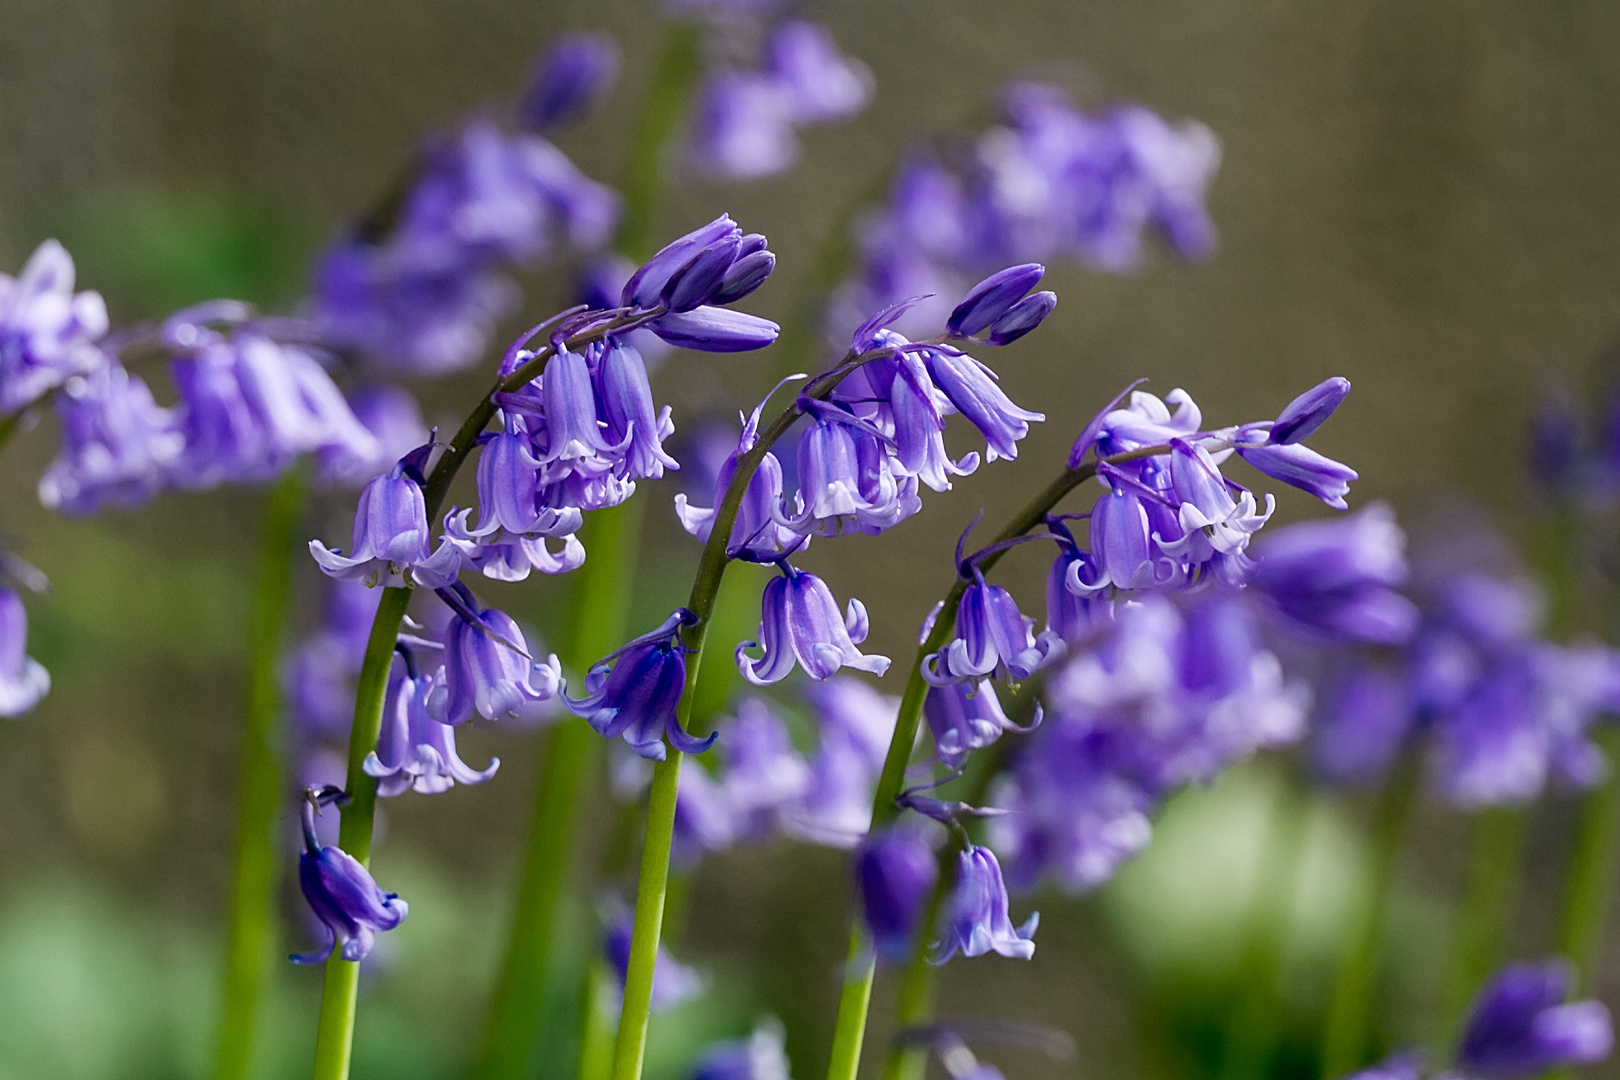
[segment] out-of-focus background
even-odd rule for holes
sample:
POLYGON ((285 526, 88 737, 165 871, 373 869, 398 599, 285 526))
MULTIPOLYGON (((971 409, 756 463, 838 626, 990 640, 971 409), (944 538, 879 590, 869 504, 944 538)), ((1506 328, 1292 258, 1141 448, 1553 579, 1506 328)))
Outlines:
MULTIPOLYGON (((1584 0, 1317 5, 1160 0, 987 4, 953 0, 844 0, 814 10, 877 75, 876 101, 851 123, 807 131, 800 166, 783 177, 727 186, 675 175, 656 231, 670 238, 724 211, 770 238, 781 268, 751 309, 783 319, 805 271, 854 202, 876 191, 910 142, 943 129, 984 125, 1003 82, 1036 74, 1091 102, 1131 100, 1212 126, 1225 150, 1208 208, 1222 235, 1217 256, 1191 268, 1161 253, 1134 277, 1054 268, 1057 315, 998 364, 1012 398, 1047 412, 1017 463, 986 468, 889 535, 812 548, 804 563, 871 609, 874 649, 901 658, 949 575, 953 538, 979 505, 996 521, 1040 485, 1087 418, 1131 378, 1192 391, 1215 424, 1263 418, 1324 375, 1347 375, 1356 391, 1314 445, 1360 470, 1354 503, 1387 497, 1412 521, 1443 500, 1470 499, 1521 539, 1531 522, 1523 433, 1537 398, 1562 381, 1575 384, 1620 329, 1620 7, 1584 0)), ((653 0, 577 4, 431 0, 322 4, 284 0, 3 0, 0 20, 0 266, 14 271, 43 237, 60 237, 119 325, 223 294, 282 308, 297 301, 312 253, 394 180, 423 133, 516 92, 538 52, 563 29, 607 29, 624 47, 622 83, 600 114, 559 141, 590 176, 615 184, 663 22, 653 0)), ((202 1077, 210 1061, 244 679, 247 595, 262 497, 252 489, 160 498, 139 511, 68 522, 43 512, 33 492, 54 440, 36 436, 9 447, 0 481, 0 530, 53 580, 51 597, 32 606, 31 651, 53 672, 54 691, 32 715, 0 725, 0 1079, 202 1077)), ((1009 1050, 1000 1062, 1010 1077, 1216 1077, 1263 897, 1263 848, 1276 770, 1264 760, 1172 802, 1150 851, 1094 897, 1034 897, 1043 915, 1036 959, 955 961, 944 970, 942 1011, 1047 1023, 1077 1036, 1079 1058, 1065 1065, 1009 1050)), ((459 1076, 476 1044, 532 789, 534 733, 477 725, 461 742, 469 762, 504 761, 492 784, 388 802, 378 876, 411 900, 411 919, 381 943, 366 973, 354 1074, 391 1080, 459 1076)), ((674 949, 712 979, 707 999, 655 1021, 650 1073, 667 1078, 706 1039, 745 1032, 760 1012, 781 1016, 798 1077, 821 1073, 835 1004, 847 897, 842 854, 781 843, 708 860, 693 884, 674 949)), ((1366 808, 1354 796, 1308 810, 1308 855, 1285 938, 1277 1076, 1308 1076, 1366 808)), ((1402 864, 1377 1023, 1385 1046, 1433 1039, 1450 901, 1460 889, 1466 820, 1427 806, 1402 864)), ((662 368, 654 388, 681 421, 750 405, 781 374, 770 357, 681 355, 662 368)), ((680 600, 698 551, 669 512, 679 477, 651 484, 635 621, 648 626, 680 600)), ((1572 809, 1557 796, 1539 804, 1513 953, 1546 953, 1572 809)), ((319 973, 289 966, 278 972, 260 1075, 299 1076, 310 1056, 319 973)), ((505 609, 552 633, 568 583, 541 579, 497 592, 505 609)), ((419 386, 430 419, 455 421, 487 381, 484 373, 419 386)), ((513 332, 569 301, 564 280, 535 275, 513 332)), ((310 535, 346 539, 350 495, 319 501, 310 535)), ((290 952, 311 940, 289 873, 282 941, 290 952)), ((1007 583, 1036 598, 1044 567, 1035 556, 1007 561, 1007 583)), ((1620 991, 1620 933, 1598 994, 1620 991)), ((1303 498, 1283 498, 1283 519, 1323 513, 1303 498)), ((570 986, 557 987, 559 1026, 568 1023, 570 986)), ((609 830, 606 802, 592 820, 599 846, 609 830)))

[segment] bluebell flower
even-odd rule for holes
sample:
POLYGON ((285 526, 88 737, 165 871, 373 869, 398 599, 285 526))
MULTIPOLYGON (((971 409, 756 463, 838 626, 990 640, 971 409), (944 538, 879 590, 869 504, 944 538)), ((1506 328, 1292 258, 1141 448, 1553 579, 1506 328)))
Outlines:
POLYGON ((798 144, 792 119, 793 100, 789 89, 772 76, 757 72, 722 69, 707 74, 698 92, 688 156, 693 167, 703 175, 726 180, 752 180, 785 171, 798 159, 798 144))
POLYGON ((999 387, 991 370, 966 354, 948 347, 941 347, 927 352, 927 366, 935 384, 956 409, 983 434, 987 442, 986 460, 993 461, 1000 457, 1011 460, 1017 457, 1017 442, 1027 436, 1030 423, 1044 421, 1044 414, 1023 409, 1015 405, 999 387))
POLYGON ((51 684, 49 673, 40 663, 27 655, 27 615, 20 598, 12 589, 0 587, 0 717, 14 717, 30 711, 48 692, 51 684))
POLYGON ((324 573, 335 578, 364 581, 369 585, 398 581, 415 566, 429 559, 429 534, 422 488, 399 464, 389 474, 372 479, 362 491, 357 504, 349 555, 327 547, 319 540, 311 540, 308 548, 324 573))
POLYGON ((689 1076, 689 1080, 790 1080, 790 1064, 786 1056, 784 1034, 781 1025, 772 1019, 759 1024, 748 1039, 722 1042, 713 1045, 703 1051, 689 1076))
POLYGON ((1021 614, 1015 599, 1004 588, 986 583, 981 572, 974 566, 972 583, 964 590, 956 615, 955 634, 940 652, 924 660, 922 674, 933 687, 956 682, 978 682, 986 676, 1005 681, 1022 681, 1062 654, 1062 641, 1052 632, 1034 633, 1034 620, 1021 614))
POLYGON ((583 564, 586 555, 584 547, 572 530, 579 526, 564 515, 578 515, 575 508, 564 511, 547 510, 540 529, 531 534, 516 534, 501 530, 490 531, 470 529, 467 522, 470 510, 452 510, 445 518, 443 542, 427 563, 417 564, 411 575, 420 585, 436 588, 451 585, 461 569, 473 569, 493 580, 523 581, 532 570, 551 575, 571 572, 583 564), (561 549, 553 552, 548 541, 552 530, 569 529, 560 537, 561 549))
POLYGON ((145 502, 163 489, 184 443, 173 412, 157 405, 147 384, 118 365, 109 363, 81 379, 75 379, 61 389, 55 405, 61 424, 61 446, 39 481, 38 496, 43 506, 56 512, 75 516, 93 514, 110 505, 130 508, 145 502))
POLYGON ((714 743, 716 734, 700 739, 683 730, 675 713, 686 682, 685 646, 680 637, 681 628, 692 624, 694 616, 684 609, 678 609, 658 628, 635 639, 592 666, 584 679, 586 696, 577 700, 563 695, 568 708, 606 738, 623 737, 633 751, 645 758, 659 762, 666 758, 665 739, 680 753, 703 753, 714 743))
POLYGON ((71 257, 58 241, 46 240, 34 251, 18 276, 0 274, 0 415, 11 415, 35 402, 73 376, 89 374, 108 362, 96 342, 108 331, 108 315, 102 297, 95 291, 74 292, 75 268, 71 257))
POLYGON ((1273 532, 1261 548, 1248 582, 1293 624, 1332 640, 1398 645, 1411 638, 1421 618, 1415 605, 1395 590, 1406 582, 1408 574, 1403 535, 1388 504, 1376 503, 1344 519, 1300 523, 1273 532))
POLYGON ((314 820, 317 797, 312 791, 306 799, 303 810, 304 849, 299 855, 299 879, 302 892, 313 913, 327 929, 327 939, 317 951, 291 956, 294 963, 317 964, 325 962, 337 947, 343 959, 358 963, 370 953, 377 933, 395 929, 408 914, 408 905, 402 898, 379 888, 365 866, 337 846, 322 846, 317 838, 314 820))
POLYGON ((1552 960, 1539 964, 1517 963, 1502 967, 1477 994, 1470 1008, 1456 1054, 1457 1065, 1472 1075, 1495 1080, 1511 1080, 1539 1075, 1550 1070, 1594 1063, 1606 1059, 1614 1045, 1610 1016, 1604 1005, 1594 999, 1565 1003, 1573 986, 1573 973, 1567 962, 1552 960))
POLYGON ((953 336, 972 337, 987 329, 1024 298, 1044 276, 1045 268, 1038 263, 1025 263, 1005 268, 981 281, 971 289, 957 305, 946 322, 947 332, 953 336))
POLYGON ((825 27, 807 20, 793 20, 775 27, 766 46, 766 68, 785 92, 788 118, 795 124, 814 124, 847 118, 860 111, 870 99, 873 89, 873 79, 870 69, 861 61, 840 53, 831 34, 825 27))
POLYGON ((1057 295, 1051 291, 1040 291, 1022 299, 992 324, 986 338, 986 344, 995 347, 1004 347, 1022 338, 1040 326, 1057 307, 1057 295))
POLYGON ((944 938, 930 962, 941 965, 960 952, 969 958, 993 951, 1009 958, 1031 959, 1035 947, 1032 938, 1038 924, 1038 913, 1033 913, 1023 925, 1015 928, 1010 920, 1008 895, 998 860, 989 849, 970 844, 960 855, 957 882, 950 900, 944 938))
MULTIPOLYGON (((666 1011, 702 994, 705 988, 705 980, 697 971, 677 961, 660 945, 656 956, 651 991, 651 1009, 656 1012, 666 1011)), ((621 994, 628 970, 634 925, 632 915, 621 907, 608 919, 603 938, 603 955, 616 977, 621 994)))
POLYGON ((543 395, 545 427, 541 439, 543 451, 538 458, 539 465, 547 466, 545 482, 550 483, 577 472, 589 476, 609 471, 617 455, 628 445, 631 436, 627 433, 615 443, 609 442, 597 415, 596 394, 586 356, 560 348, 548 361, 539 386, 543 395))
POLYGON ((655 413, 645 362, 633 345, 613 339, 604 345, 594 377, 607 439, 616 444, 624 444, 623 471, 632 478, 660 478, 666 469, 679 469, 679 463, 663 449, 662 441, 674 433, 670 407, 655 413))
POLYGON ((743 235, 741 228, 726 213, 664 246, 633 273, 624 286, 619 301, 622 306, 650 311, 660 306, 663 295, 671 280, 704 251, 729 240, 740 246, 743 235))
POLYGON ((1086 588, 1082 583, 1096 581, 1099 576, 1091 554, 1080 549, 1066 526, 1058 522, 1048 522, 1052 537, 1058 542, 1059 550, 1048 573, 1046 629, 1070 645, 1085 641, 1112 620, 1113 602, 1086 588))
POLYGON ((353 715, 356 686, 372 624, 383 593, 356 580, 327 579, 320 626, 293 650, 284 669, 283 686, 293 718, 301 728, 320 735, 338 737, 347 734, 353 715))
POLYGON ((576 32, 561 35, 541 57, 519 107, 525 125, 537 131, 572 122, 609 92, 617 77, 620 58, 618 46, 612 38, 604 34, 576 32))
POLYGON ((696 866, 704 854, 725 850, 739 837, 736 816, 725 790, 701 764, 684 768, 677 796, 672 841, 671 861, 680 868, 690 869, 696 866))
POLYGON ((863 918, 871 936, 874 950, 880 958, 892 963, 902 962, 909 956, 916 937, 924 903, 938 878, 938 864, 932 847, 917 830, 903 826, 888 828, 865 838, 857 848, 854 859, 854 872, 863 918))
MULTIPOLYGON (((777 520, 783 495, 783 476, 781 463, 773 453, 766 452, 745 490, 729 540, 729 553, 756 561, 769 561, 803 547, 808 540, 777 520)), ((734 476, 738 459, 756 444, 763 401, 745 420, 736 447, 725 459, 717 472, 711 508, 693 507, 684 493, 676 495, 674 499, 676 513, 686 531, 705 543, 708 539, 716 512, 734 476)))
POLYGON ((1336 509, 1347 509, 1345 497, 1351 483, 1359 477, 1353 469, 1297 443, 1284 444, 1240 445, 1236 449, 1240 457, 1259 471, 1309 493, 1336 509))
POLYGON ((986 678, 975 683, 955 682, 930 687, 924 701, 924 714, 934 739, 936 758, 948 768, 959 768, 971 752, 993 744, 1005 730, 1028 733, 1040 722, 1039 705, 1033 724, 1027 728, 1016 725, 1006 716, 990 679, 986 678))
POLYGON ((461 760, 455 746, 454 727, 430 717, 427 706, 430 696, 443 675, 439 673, 418 674, 408 648, 402 646, 390 673, 377 748, 363 761, 363 772, 378 780, 378 796, 391 797, 412 789, 419 794, 435 794, 448 790, 456 784, 475 785, 491 779, 500 765, 497 757, 483 770, 475 770, 461 760))
POLYGON ((741 834, 760 839, 776 829, 808 793, 812 780, 811 767, 794 747, 786 727, 765 700, 750 695, 738 703, 733 721, 723 727, 726 765, 721 781, 725 799, 741 834))
POLYGON ((1331 377, 1302 394, 1289 403, 1273 422, 1269 430, 1267 441, 1273 444, 1291 444, 1300 442, 1319 429, 1345 399, 1351 387, 1349 381, 1341 377, 1331 377))
POLYGON ((562 692, 561 666, 555 654, 542 663, 529 656, 523 633, 509 616, 495 609, 481 609, 471 602, 469 594, 461 593, 454 607, 458 616, 450 620, 443 635, 444 678, 433 687, 426 700, 427 715, 437 722, 458 726, 477 714, 493 721, 505 717, 519 719, 535 705, 552 699, 562 692))
POLYGON ((1417 716, 1404 672, 1386 667, 1358 664, 1346 666, 1333 677, 1313 731, 1312 760, 1317 770, 1324 778, 1337 783, 1373 782, 1382 777, 1411 735, 1417 716))
POLYGON ((701 306, 693 310, 663 315, 646 324, 649 329, 668 344, 700 351, 723 353, 750 351, 774 344, 781 330, 776 323, 747 313, 716 306, 701 306))
POLYGON ((891 666, 888 657, 864 655, 855 647, 867 637, 868 621, 864 606, 852 597, 843 616, 826 584, 814 575, 796 569, 784 560, 779 565, 783 575, 767 583, 762 598, 762 613, 759 641, 741 642, 736 651, 736 661, 743 676, 754 685, 770 685, 788 676, 796 664, 812 679, 824 680, 845 666, 881 675, 891 666), (747 656, 746 649, 761 646, 764 654, 756 660, 747 656))
POLYGON ((815 419, 800 438, 798 450, 798 491, 792 508, 783 505, 775 514, 778 525, 798 533, 832 535, 853 531, 876 535, 921 510, 917 477, 906 473, 892 452, 892 443, 868 423, 835 404, 805 402, 815 419))
POLYGON ((555 508, 545 504, 541 489, 541 462, 535 457, 532 441, 508 418, 506 430, 490 437, 481 450, 477 471, 477 481, 480 523, 473 536, 486 537, 497 531, 518 536, 566 536, 577 532, 582 523, 582 515, 576 507, 555 508))

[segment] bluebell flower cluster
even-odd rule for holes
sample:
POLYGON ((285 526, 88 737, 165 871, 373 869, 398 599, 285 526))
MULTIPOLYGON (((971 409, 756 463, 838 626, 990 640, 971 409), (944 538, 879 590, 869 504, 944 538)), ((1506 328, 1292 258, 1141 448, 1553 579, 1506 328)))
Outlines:
POLYGON ((617 51, 611 40, 594 35, 571 35, 561 39, 541 61, 517 111, 523 128, 509 133, 488 116, 472 116, 457 131, 436 136, 421 147, 406 183, 389 205, 324 251, 314 273, 309 308, 323 341, 391 373, 434 375, 460 370, 474 363, 487 349, 499 318, 516 310, 520 292, 506 269, 596 252, 608 242, 619 217, 619 198, 612 190, 587 178, 566 155, 540 134, 575 119, 610 88, 617 69, 617 51))
MULTIPOLYGON (((1542 607, 1539 592, 1525 579, 1450 556, 1408 588, 1411 596, 1373 601, 1302 597, 1286 580, 1290 572, 1266 573, 1267 554, 1256 580, 1268 583, 1283 610, 1302 613, 1319 635, 1325 627, 1341 639, 1399 648, 1337 651, 1329 691, 1322 703, 1313 747, 1315 763, 1325 778, 1339 782, 1365 781, 1382 775, 1397 754, 1427 741, 1436 788, 1451 802, 1464 808, 1525 803, 1539 796, 1551 780, 1582 788, 1603 777, 1602 757, 1588 735, 1598 718, 1620 707, 1620 654, 1594 642, 1559 644, 1541 637, 1542 607)), ((1278 535, 1284 561, 1315 547, 1324 582, 1359 565, 1364 578, 1389 580, 1389 543, 1370 522, 1348 519, 1336 538, 1320 528, 1297 541, 1286 532, 1278 535)))
POLYGON ((780 5, 678 0, 673 6, 698 10, 710 25, 706 43, 708 69, 697 92, 685 155, 696 173, 721 180, 755 179, 783 172, 797 162, 799 129, 853 117, 869 102, 874 80, 866 64, 841 52, 828 29, 803 18, 782 19, 780 5))
POLYGON ((909 297, 930 295, 936 298, 919 306, 901 331, 935 324, 946 310, 943 300, 992 266, 1031 261, 1072 260, 1110 273, 1130 273, 1143 263, 1143 233, 1157 229, 1184 258, 1206 259, 1215 247, 1215 230, 1203 207, 1205 192, 1220 161, 1220 146, 1213 132, 1193 120, 1173 124, 1140 105, 1083 112, 1053 86, 1017 82, 1004 92, 1001 122, 978 134, 961 153, 918 151, 899 169, 885 207, 858 224, 859 271, 835 296, 829 323, 835 331, 856 324, 867 312, 909 297))

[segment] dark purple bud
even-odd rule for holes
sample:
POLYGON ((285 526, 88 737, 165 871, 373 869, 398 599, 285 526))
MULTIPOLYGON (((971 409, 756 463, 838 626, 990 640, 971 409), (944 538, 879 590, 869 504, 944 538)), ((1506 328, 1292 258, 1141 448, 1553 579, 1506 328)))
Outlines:
POLYGON ((678 239, 662 249, 636 271, 626 283, 621 294, 622 305, 651 309, 659 304, 661 294, 671 278, 700 251, 729 236, 740 236, 740 229, 727 215, 723 214, 714 221, 678 239))
POLYGON ((761 249, 738 257, 727 270, 718 289, 710 299, 710 303, 717 305, 730 304, 750 294, 762 285, 775 269, 776 258, 773 252, 761 249))
POLYGON ((1607 1057, 1614 1042, 1608 1010, 1594 999, 1565 1004, 1572 982, 1572 971, 1566 962, 1554 960, 1538 964, 1510 964, 1499 971, 1479 992, 1472 1005, 1457 1052, 1457 1064, 1470 1074, 1493 1080, 1511 1080, 1539 1075, 1549 1070, 1594 1063, 1607 1057))
POLYGON ((649 760, 660 761, 666 759, 665 738, 678 752, 703 753, 715 742, 714 733, 702 740, 684 731, 675 712, 686 682, 685 646, 680 639, 680 629, 695 620, 691 613, 681 608, 655 630, 630 642, 594 665, 583 680, 588 696, 576 700, 563 695, 566 706, 606 738, 623 737, 634 752, 649 760))
POLYGON ((749 314, 711 306, 703 306, 691 311, 665 315, 649 323, 649 328, 663 340, 671 345, 702 351, 724 353, 747 351, 765 347, 775 342, 780 332, 779 324, 749 314))
POLYGON ((617 76, 620 58, 618 45, 606 34, 572 33, 563 35, 542 57, 520 106, 523 121, 530 129, 543 130, 574 119, 610 90, 617 76))
POLYGON ((738 247, 738 236, 728 236, 700 250, 670 278, 659 295, 664 305, 670 312, 686 312, 705 304, 719 288, 726 272, 735 260, 738 247))
POLYGON ((313 913, 326 926, 327 940, 316 951, 291 956, 293 963, 316 964, 325 962, 337 946, 343 959, 358 962, 372 950, 376 933, 395 929, 408 914, 408 905, 395 894, 382 891, 364 866, 337 846, 321 846, 316 836, 314 823, 315 797, 306 798, 303 814, 305 849, 298 858, 300 887, 313 913))
POLYGON ((878 956, 888 962, 903 962, 909 954, 917 932, 917 925, 925 900, 937 881, 938 867, 935 855, 924 837, 917 830, 896 827, 883 830, 867 837, 856 850, 854 866, 863 915, 878 956))
POLYGON ((1038 327, 1051 313, 1057 305, 1056 294, 1050 291, 1043 291, 1024 298, 993 323, 987 341, 989 345, 998 347, 1010 344, 1038 327))
POLYGON ((1300 442, 1316 431, 1336 410, 1349 392, 1351 385, 1348 380, 1341 377, 1331 377, 1295 399, 1278 415, 1271 428, 1268 441, 1273 444, 1291 444, 1300 442))
POLYGON ((768 246, 767 238, 762 234, 744 234, 740 240, 737 256, 740 259, 757 252, 764 251, 768 246))
POLYGON ((971 337, 991 326, 1029 293, 1044 275, 1044 266, 1035 262, 1002 269, 974 286, 952 312, 947 321, 947 330, 952 336, 971 337))
POLYGON ((1334 509, 1347 509, 1345 498, 1351 482, 1358 479, 1358 474, 1348 467, 1299 444, 1269 445, 1240 447, 1236 450, 1244 460, 1263 473, 1312 494, 1334 509))

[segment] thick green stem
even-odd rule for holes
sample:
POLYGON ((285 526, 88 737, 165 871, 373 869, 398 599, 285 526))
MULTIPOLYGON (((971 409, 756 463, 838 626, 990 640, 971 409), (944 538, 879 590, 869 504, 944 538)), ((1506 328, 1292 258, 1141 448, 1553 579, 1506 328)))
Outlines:
MULTIPOLYGON (((603 742, 584 720, 575 718, 555 724, 545 732, 525 856, 508 939, 475 1076, 495 1080, 528 1076, 555 962, 554 950, 565 897, 574 881, 575 835, 584 783, 597 772, 603 742)), ((578 673, 625 638, 643 505, 634 501, 590 515, 583 538, 590 556, 575 577, 565 651, 568 668, 578 673)))
POLYGON ((1399 760, 1380 797, 1374 819, 1369 849, 1360 866, 1354 905, 1349 915, 1325 1030, 1321 1064, 1321 1077, 1333 1080, 1353 1072, 1366 1063, 1377 956, 1389 897, 1393 886, 1401 843, 1419 790, 1421 774, 1419 755, 1409 749, 1399 760))
POLYGON ((261 997, 269 973, 275 935, 275 887, 281 864, 277 847, 276 822, 282 794, 282 767, 278 720, 280 704, 279 665, 290 600, 293 554, 307 494, 307 476, 303 467, 292 467, 271 487, 266 503, 252 615, 248 684, 237 818, 237 831, 218 1047, 214 1074, 217 1080, 244 1080, 250 1072, 261 997))
MULTIPOLYGON (((364 865, 369 865, 374 821, 377 781, 364 773, 362 764, 376 744, 379 735, 387 683, 400 625, 410 598, 409 588, 386 588, 372 626, 357 687, 355 711, 350 734, 346 791, 350 801, 341 808, 340 847, 364 865)), ((360 963, 342 959, 340 951, 334 951, 325 968, 313 1080, 346 1080, 349 1071, 360 963)))
POLYGON ((1620 733, 1609 727, 1596 734, 1610 765, 1610 775, 1583 798, 1569 869, 1559 935, 1559 950, 1575 964, 1581 993, 1590 993, 1594 986, 1613 889, 1616 866, 1616 838, 1620 828, 1620 784, 1613 772, 1620 745, 1620 733))
POLYGON ((1492 807, 1476 815, 1468 878, 1452 941, 1453 959, 1447 998, 1447 1046, 1458 1031, 1472 996, 1501 960, 1504 942, 1515 905, 1526 834, 1527 811, 1513 807, 1492 807))
POLYGON ((615 977, 603 959, 593 959, 588 966, 583 988, 581 1042, 579 1057, 578 1080, 609 1080, 613 1064, 615 1036, 615 977))

